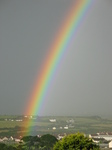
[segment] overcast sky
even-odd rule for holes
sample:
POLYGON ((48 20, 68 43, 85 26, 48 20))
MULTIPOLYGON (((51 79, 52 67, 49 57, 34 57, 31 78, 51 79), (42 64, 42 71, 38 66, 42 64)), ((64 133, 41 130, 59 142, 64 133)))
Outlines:
MULTIPOLYGON (((58 70, 51 87, 48 96, 44 101, 39 115, 101 115, 106 116, 112 114, 112 0, 97 0, 92 6, 81 25, 73 44, 69 50, 68 48, 67 54, 64 58, 58 70)), ((33 89, 34 82, 40 70, 42 64, 47 54, 49 48, 52 43, 55 34, 61 26, 63 18, 67 15, 73 0, 0 0, 0 114, 23 114, 27 106, 30 94, 33 89)))

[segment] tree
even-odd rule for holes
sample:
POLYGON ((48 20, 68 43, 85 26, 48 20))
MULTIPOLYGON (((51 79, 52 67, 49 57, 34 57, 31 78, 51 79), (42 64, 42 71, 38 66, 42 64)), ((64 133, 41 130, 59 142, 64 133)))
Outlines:
POLYGON ((0 150, 17 150, 17 148, 16 147, 12 145, 8 145, 3 143, 0 143, 0 150))
POLYGON ((7 148, 7 150, 17 150, 17 148, 11 145, 10 144, 7 148))
POLYGON ((72 134, 65 137, 61 140, 57 142, 54 146, 53 150, 94 150, 92 149, 96 150, 99 150, 99 146, 95 144, 92 140, 92 139, 87 138, 89 137, 84 136, 84 134, 80 133, 75 133, 77 134, 72 134))
POLYGON ((33 136, 25 136, 20 140, 24 140, 22 141, 27 142, 31 140, 33 136))
POLYGON ((56 137, 52 135, 48 134, 44 135, 41 137, 41 147, 46 147, 44 148, 48 150, 52 149, 53 146, 57 141, 56 137))
MULTIPOLYGON (((24 148, 25 149, 35 149, 48 150, 52 149, 54 145, 57 141, 56 137, 53 136, 49 134, 47 134, 40 137, 34 136, 26 136, 21 139, 25 142, 22 146, 21 144, 21 150, 24 148)), ((20 147, 19 145, 18 149, 20 147)))
POLYGON ((7 145, 3 143, 0 143, 0 150, 3 150, 7 148, 7 145))

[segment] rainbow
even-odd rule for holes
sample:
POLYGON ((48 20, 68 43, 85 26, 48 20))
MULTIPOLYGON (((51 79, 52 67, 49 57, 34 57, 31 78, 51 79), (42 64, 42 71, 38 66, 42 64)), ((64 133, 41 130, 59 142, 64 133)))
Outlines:
MULTIPOLYGON (((39 75, 36 81, 30 97, 28 105, 27 105, 25 114, 32 115, 38 115, 42 106, 42 104, 44 101, 46 97, 47 93, 52 81, 55 74, 58 69, 59 65, 61 61, 64 56, 65 52, 68 51, 70 46, 73 42, 76 35, 76 33, 82 21, 86 15, 93 1, 94 0, 74 0, 76 1, 71 1, 73 2, 67 15, 55 37, 49 49, 49 54, 46 58, 43 64, 39 75)), ((32 125, 31 121, 28 121, 27 126, 31 126, 32 125)))

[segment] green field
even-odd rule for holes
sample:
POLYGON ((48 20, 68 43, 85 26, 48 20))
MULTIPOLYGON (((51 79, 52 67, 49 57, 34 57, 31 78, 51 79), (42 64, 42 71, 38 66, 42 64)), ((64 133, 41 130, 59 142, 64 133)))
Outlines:
POLYGON ((8 116, 4 115, 6 116, 0 116, 0 137, 7 136, 19 136, 26 132, 26 136, 28 130, 27 121, 30 122, 32 122, 31 129, 32 129, 32 133, 30 134, 34 135, 41 134, 39 135, 47 134, 47 133, 56 135, 58 134, 62 134, 66 133, 67 134, 79 132, 82 132, 87 134, 99 132, 112 132, 112 118, 104 119, 98 116, 85 117, 77 116, 53 116, 37 117, 35 116, 31 118, 27 116, 27 120, 24 116, 8 116), (49 119, 56 119, 56 122, 50 122, 49 119), (57 129, 53 130, 53 128, 54 127, 57 129), (65 127, 68 127, 68 129, 63 128, 65 127), (18 121, 18 120, 22 120, 23 121, 18 121))

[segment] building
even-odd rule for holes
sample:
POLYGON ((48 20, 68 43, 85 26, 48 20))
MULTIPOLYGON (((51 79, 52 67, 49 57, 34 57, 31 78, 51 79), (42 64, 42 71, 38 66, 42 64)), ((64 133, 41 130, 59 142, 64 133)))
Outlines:
POLYGON ((110 142, 109 143, 109 148, 111 148, 112 150, 112 141, 110 142))
POLYGON ((95 134, 91 134, 90 133, 89 138, 96 139, 94 138, 99 139, 97 138, 102 139, 102 138, 105 139, 107 141, 111 141, 112 139, 112 135, 107 133, 103 134, 102 133, 99 133, 95 134))
POLYGON ((56 122, 56 119, 49 119, 50 122, 56 122))

